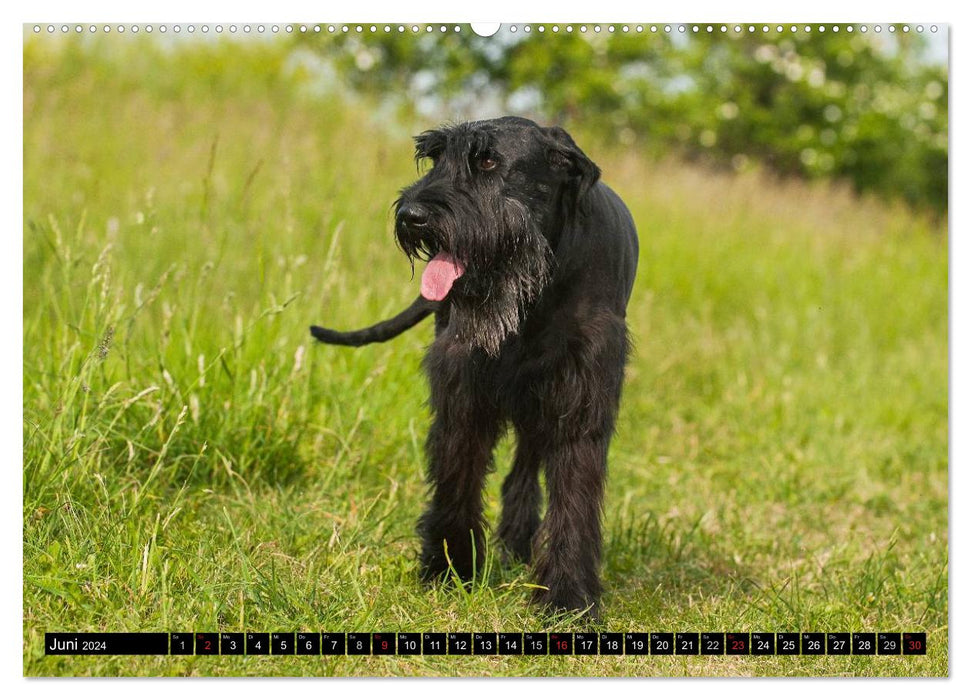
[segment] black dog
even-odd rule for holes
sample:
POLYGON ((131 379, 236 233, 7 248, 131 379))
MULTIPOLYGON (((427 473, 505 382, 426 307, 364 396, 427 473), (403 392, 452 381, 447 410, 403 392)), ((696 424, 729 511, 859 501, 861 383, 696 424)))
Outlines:
POLYGON ((561 128, 543 128, 524 118, 506 117, 427 131, 416 138, 416 160, 434 163, 425 176, 403 191, 396 204, 396 240, 410 260, 429 259, 421 280, 421 297, 397 317, 367 329, 345 333, 312 326, 313 336, 324 342, 355 346, 390 339, 435 312, 435 338, 425 359, 434 418, 426 446, 433 495, 418 527, 422 536, 421 571, 426 579, 439 579, 451 565, 461 578, 472 577, 484 553, 481 494, 496 442, 509 422, 519 438, 514 463, 502 487, 502 513, 498 536, 510 554, 535 564, 540 602, 559 609, 588 609, 594 616, 600 593, 601 516, 609 442, 613 433, 629 345, 624 315, 636 272, 638 245, 634 222, 620 198, 599 180, 599 169, 561 128), (541 524, 539 469, 545 467, 549 506, 541 524))

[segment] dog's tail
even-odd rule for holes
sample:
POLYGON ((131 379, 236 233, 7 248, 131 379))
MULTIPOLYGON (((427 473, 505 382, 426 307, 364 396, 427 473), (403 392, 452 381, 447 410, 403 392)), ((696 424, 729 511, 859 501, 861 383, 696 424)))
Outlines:
POLYGON ((354 331, 344 332, 324 328, 317 326, 311 326, 310 331, 314 338, 324 343, 358 347, 364 345, 377 342, 384 342, 397 336, 414 326, 435 311, 441 303, 435 301, 431 301, 419 296, 408 308, 392 318, 366 328, 354 331))

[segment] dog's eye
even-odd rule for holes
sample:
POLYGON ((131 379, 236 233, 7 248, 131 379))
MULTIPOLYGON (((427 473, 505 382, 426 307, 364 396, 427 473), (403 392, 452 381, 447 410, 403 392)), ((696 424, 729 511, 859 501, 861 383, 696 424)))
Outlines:
POLYGON ((490 171, 495 169, 498 164, 497 160, 488 156, 482 156, 478 161, 478 166, 480 170, 485 171, 490 171))

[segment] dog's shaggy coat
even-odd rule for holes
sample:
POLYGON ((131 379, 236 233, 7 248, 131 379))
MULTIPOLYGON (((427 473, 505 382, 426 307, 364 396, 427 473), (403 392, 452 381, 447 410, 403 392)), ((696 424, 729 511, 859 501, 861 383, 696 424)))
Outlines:
POLYGON ((397 317, 362 331, 347 333, 312 327, 313 335, 324 342, 355 345, 390 339, 434 312, 435 338, 425 360, 434 418, 426 444, 431 500, 418 525, 422 537, 421 572, 426 579, 439 579, 452 566, 460 578, 472 577, 485 551, 482 492, 496 442, 509 424, 515 431, 518 443, 512 468, 502 485, 502 513, 497 535, 509 554, 534 564, 538 601, 557 609, 584 610, 595 616, 600 595, 601 517, 609 443, 614 429, 629 346, 625 315, 636 271, 638 245, 634 222, 620 198, 599 179, 600 171, 564 130, 511 116, 498 119, 460 124, 422 133, 416 140, 416 159, 432 163, 426 174, 402 192, 396 204, 395 238, 409 258, 429 260, 422 278, 422 296, 397 317), (545 469, 549 503, 541 521, 540 469, 545 469))

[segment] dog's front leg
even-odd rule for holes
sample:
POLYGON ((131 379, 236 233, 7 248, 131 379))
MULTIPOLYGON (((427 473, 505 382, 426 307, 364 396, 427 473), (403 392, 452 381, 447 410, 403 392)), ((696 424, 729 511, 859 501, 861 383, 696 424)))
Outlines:
POLYGON ((601 556, 601 515, 606 475, 606 462, 609 437, 579 437, 554 445, 548 455, 546 468, 548 495, 548 509, 540 530, 536 551, 536 575, 543 588, 536 591, 537 602, 558 610, 585 610, 596 619, 601 588, 599 572, 601 556))
POLYGON ((465 580, 471 579, 476 571, 481 571, 485 546, 482 497, 484 482, 492 462, 492 452, 499 435, 499 421, 496 408, 487 401, 488 395, 474 386, 467 373, 450 373, 443 367, 429 372, 432 387, 431 400, 434 418, 427 442, 428 476, 432 489, 431 500, 419 523, 419 532, 422 538, 421 574, 427 581, 439 578, 452 566, 459 577, 465 580))

